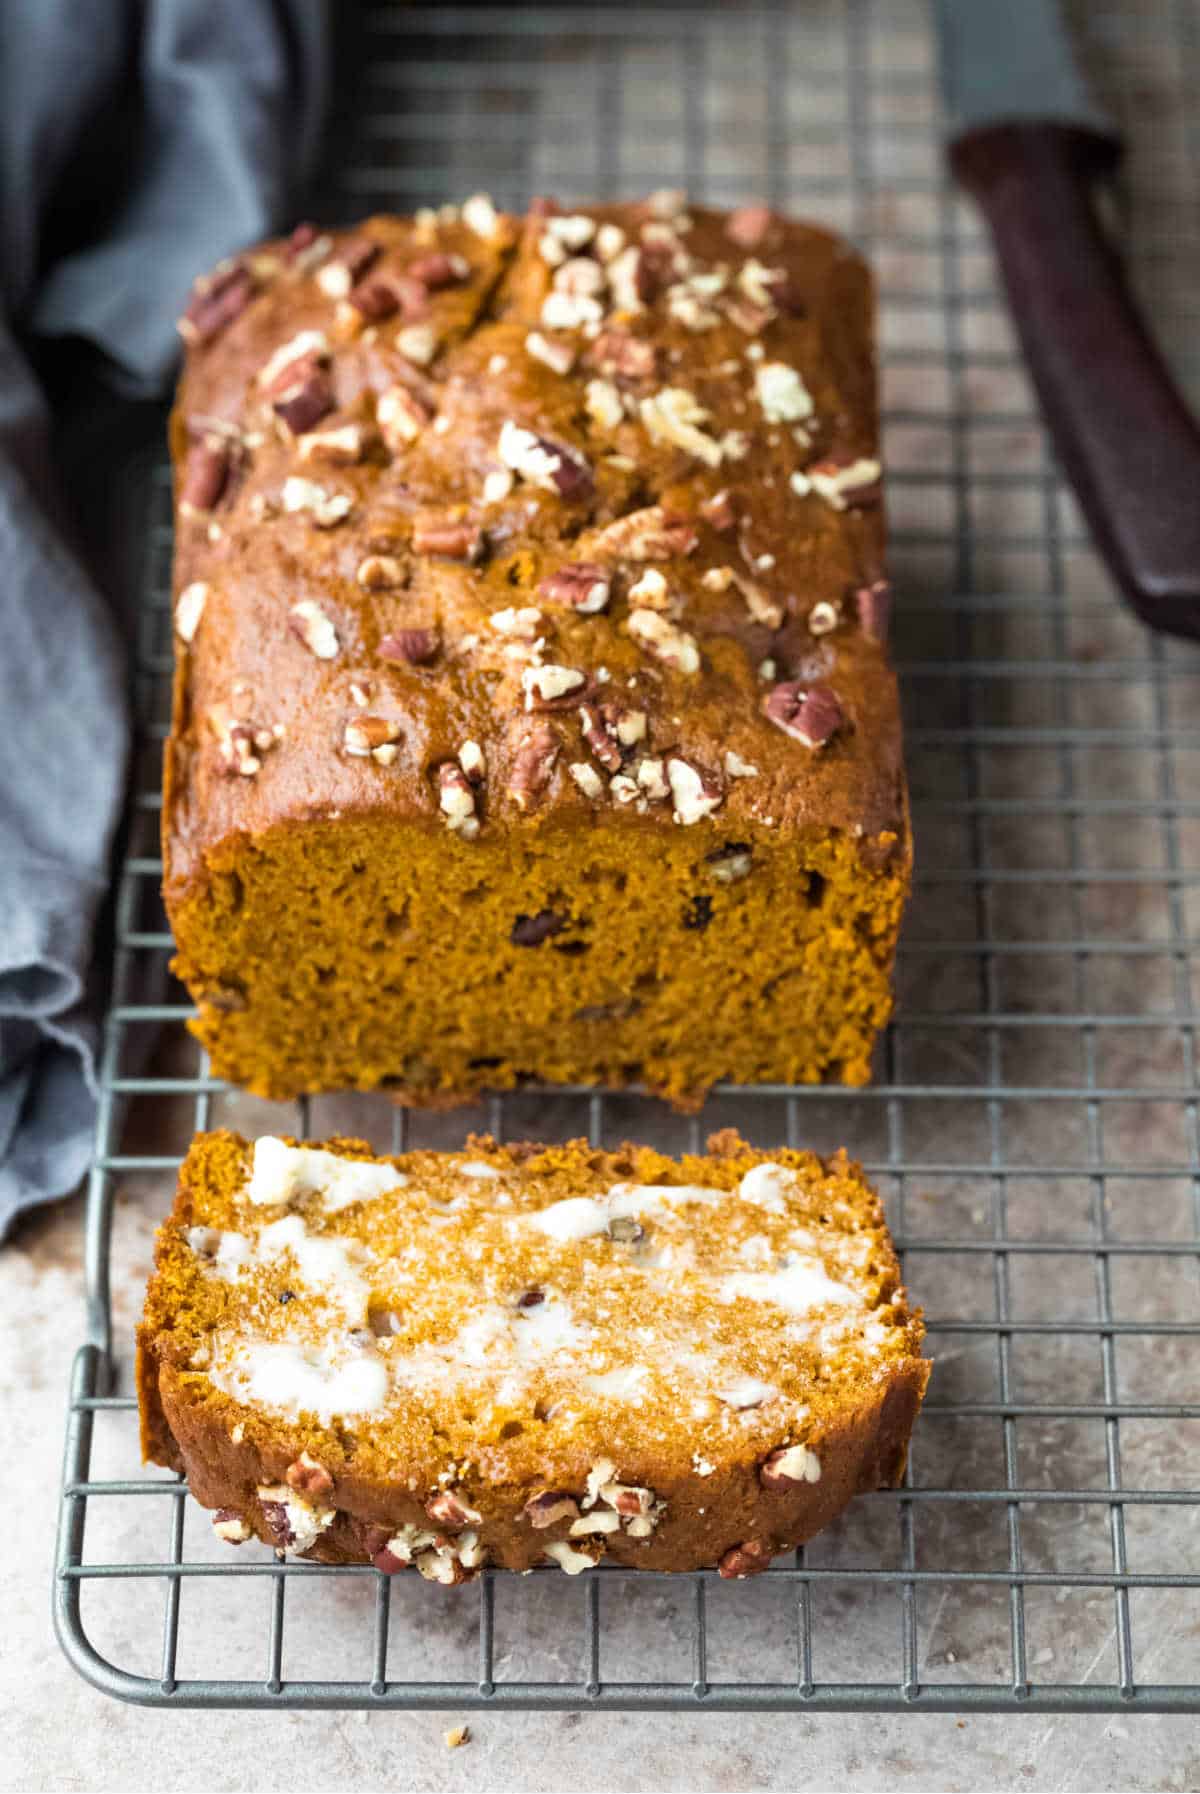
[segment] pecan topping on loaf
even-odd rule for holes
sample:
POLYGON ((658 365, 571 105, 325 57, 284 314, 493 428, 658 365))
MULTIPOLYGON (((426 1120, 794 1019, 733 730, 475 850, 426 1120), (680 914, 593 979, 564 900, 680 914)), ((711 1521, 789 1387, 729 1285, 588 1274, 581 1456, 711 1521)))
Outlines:
POLYGON ((241 262, 229 262, 221 265, 211 276, 196 283, 192 299, 178 323, 179 334, 186 343, 201 346, 209 345, 238 317, 246 310, 257 292, 256 284, 249 270, 241 262))
POLYGON ((438 649, 438 635, 432 628, 413 628, 401 629, 381 639, 378 651, 382 659, 421 666, 435 659, 438 649))
POLYGON ((558 752, 557 742, 553 732, 547 724, 535 724, 521 735, 516 748, 508 787, 509 793, 521 811, 530 808, 536 798, 549 784, 558 752))
POLYGON ((630 1080, 687 1104, 717 1080, 867 1079, 874 1036, 888 1015, 890 970, 910 864, 894 680, 883 645, 887 612, 866 269, 846 244, 757 204, 723 215, 666 192, 640 204, 533 207, 523 229, 483 197, 324 233, 310 226, 220 267, 188 305, 198 323, 176 412, 178 682, 165 821, 167 902, 213 1068, 273 1097, 334 1086, 395 1088, 405 1100, 450 1101, 534 1076, 607 1086, 630 1080), (511 946, 513 918, 546 909, 573 922, 532 956, 511 946), (526 981, 521 1002, 488 1003, 479 969, 492 955, 526 981), (319 865, 337 916, 300 903, 319 865), (245 1006, 222 1012, 201 993, 236 987, 245 1006), (446 945, 444 915, 470 918, 446 945), (740 851, 710 864, 726 836, 740 851), (240 891, 236 928, 222 908, 240 891))
POLYGON ((446 559, 474 562, 480 557, 485 543, 481 526, 469 519, 446 515, 429 515, 416 518, 413 528, 412 543, 414 551, 419 554, 445 557, 446 559))
POLYGON ((602 566, 594 562, 573 562, 562 567, 542 580, 537 587, 538 594, 548 602, 566 605, 583 614, 594 614, 604 609, 609 601, 611 586, 608 574, 602 566))
POLYGON ((180 495, 180 510, 185 515, 205 515, 216 506, 225 489, 231 468, 232 446, 228 437, 217 433, 207 433, 191 444, 188 452, 180 495))

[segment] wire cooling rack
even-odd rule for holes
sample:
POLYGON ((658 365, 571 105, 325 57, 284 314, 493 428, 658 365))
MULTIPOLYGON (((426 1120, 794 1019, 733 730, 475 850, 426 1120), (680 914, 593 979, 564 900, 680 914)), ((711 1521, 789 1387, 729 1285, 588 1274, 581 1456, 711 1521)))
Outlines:
MULTIPOLYGON (((1200 874, 1198 653, 1145 633, 1117 607, 1049 458, 977 224, 948 187, 941 163, 935 49, 923 5, 807 0, 804 5, 396 7, 362 13, 365 63, 336 127, 330 217, 446 200, 485 186, 511 206, 539 191, 600 196, 677 183, 718 202, 756 195, 851 231, 878 266, 899 637, 920 870, 899 968, 900 1006, 872 1089, 719 1090, 690 1122, 634 1096, 528 1090, 450 1117, 407 1116, 362 1096, 272 1107, 216 1085, 182 1027, 188 1008, 168 982, 155 833, 170 654, 168 494, 160 471, 137 678, 147 746, 117 898, 117 954, 87 1226, 88 1330, 72 1376, 55 1600, 60 1637, 74 1665, 109 1693, 154 1705, 1195 1710, 1200 1707, 1200 1212, 1193 997, 1200 874), (459 1592, 218 1547, 180 1481, 140 1467, 128 1380, 130 1302, 115 1333, 109 1287, 133 1289, 130 1266, 109 1264, 114 1204, 137 1179, 162 1213, 190 1131, 224 1121, 246 1130, 359 1131, 384 1149, 457 1142, 468 1125, 512 1135, 648 1136, 673 1149, 733 1121, 757 1142, 850 1143, 880 1182, 938 1363, 903 1489, 865 1498, 806 1550, 745 1585, 621 1572, 494 1574, 459 1592)), ((1130 209, 1137 264, 1168 350, 1189 379, 1187 280, 1200 274, 1194 189, 1200 158, 1185 126, 1199 69, 1194 11, 1154 3, 1079 11, 1089 65, 1134 130, 1130 209)))

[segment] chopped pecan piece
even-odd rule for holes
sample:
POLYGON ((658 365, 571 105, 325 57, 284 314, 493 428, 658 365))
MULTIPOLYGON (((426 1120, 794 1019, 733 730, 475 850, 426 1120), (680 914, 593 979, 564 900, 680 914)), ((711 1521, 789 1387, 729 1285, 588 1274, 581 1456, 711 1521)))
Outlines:
POLYGON ((337 657, 339 650, 338 636, 331 620, 315 601, 306 599, 298 602, 290 608, 288 620, 289 628, 317 659, 331 660, 337 657))
POLYGON ((231 468, 232 446, 230 438, 211 432, 201 436, 192 443, 188 451, 180 494, 180 510, 183 515, 205 515, 213 510, 224 492, 231 468))
POLYGON ((359 564, 356 571, 356 582, 365 589, 374 590, 395 588, 404 584, 405 570, 403 563, 393 556, 375 554, 365 557, 359 564))
POLYGON ((461 768, 473 785, 480 785, 486 774, 486 755, 481 745, 473 739, 467 739, 459 749, 458 758, 461 768))
POLYGON ((769 720, 791 737, 814 749, 824 746, 837 732, 845 720, 841 704, 830 687, 818 685, 806 686, 800 681, 787 681, 774 686, 764 702, 764 711, 769 720))
POLYGON ((487 240, 493 240, 500 232, 502 219, 488 194, 479 193, 470 197, 462 204, 461 211, 462 222, 477 235, 487 240))
POLYGON ((611 380, 603 378, 593 378, 588 381, 585 390, 585 407, 590 418, 601 430, 614 431, 625 419, 625 411, 621 393, 611 380))
POLYGON ((593 614, 603 610, 610 599, 611 587, 608 571, 596 562, 575 562, 567 564, 541 580, 537 588, 538 595, 553 603, 564 604, 583 614, 593 614))
POLYGON ((701 427, 711 421, 709 411, 698 402, 694 394, 681 387, 669 386, 639 401, 639 412, 648 434, 654 439, 681 449, 712 467, 719 466, 728 451, 724 443, 713 438, 701 427))
POLYGON ((476 798, 471 782, 457 762, 443 762, 437 769, 439 807, 449 828, 469 840, 478 834, 479 824, 476 812, 476 798))
POLYGON ((257 286, 249 269, 239 262, 221 266, 212 276, 197 283, 193 296, 177 325, 180 336, 191 346, 207 346, 244 311, 256 294, 257 286))
POLYGON ((661 662, 685 675, 693 675, 700 670, 700 653, 695 637, 673 624, 658 611, 638 607, 630 612, 627 626, 631 635, 661 662))
POLYGON ((541 710, 564 707, 565 703, 578 696, 586 683, 586 676, 582 671, 552 663, 539 666, 526 667, 521 676, 526 710, 541 710))
POLYGON ((390 764, 396 754, 395 743, 399 740, 401 732, 399 724, 391 719, 376 715, 366 715, 353 718, 344 725, 343 746, 346 753, 353 757, 372 757, 381 764, 390 764))
POLYGON ((443 1490, 425 1503, 425 1511, 434 1522, 450 1531, 459 1531, 482 1520, 481 1513, 467 1505, 460 1497, 450 1490, 443 1490))
POLYGON ((327 1469, 305 1451, 288 1468, 285 1475, 286 1482, 294 1490, 311 1498, 323 1498, 333 1492, 334 1479, 327 1469))
POLYGON ((828 459, 813 464, 807 470, 807 475, 813 489, 834 509, 863 508, 878 503, 881 495, 881 467, 877 460, 862 457, 846 462, 828 459))
POLYGON ((546 1490, 540 1492, 529 1499, 523 1511, 533 1529, 544 1530, 563 1519, 578 1519, 580 1512, 578 1501, 569 1493, 546 1490))
POLYGON ((191 643, 201 620, 209 593, 209 585, 205 582, 196 581, 191 583, 180 592, 174 607, 174 622, 176 634, 186 643, 191 643))
POLYGON ((612 701, 606 701, 598 704, 581 706, 580 715, 584 739, 600 764, 610 771, 618 771, 628 752, 645 737, 647 720, 644 712, 633 710, 612 701))
POLYGON ((558 743, 553 731, 548 724, 536 723, 524 732, 517 745, 508 787, 509 794, 522 812, 527 810, 549 783, 558 753, 558 743))
POLYGON ((756 394, 766 420, 772 423, 805 422, 813 416, 814 404, 811 395, 797 371, 782 361, 760 362, 755 375, 756 394))
POLYGON ((277 746, 284 732, 282 724, 268 726, 231 716, 229 706, 222 701, 208 707, 207 721, 215 736, 224 768, 227 774, 254 777, 261 771, 262 756, 277 746))
POLYGON ((610 328, 602 331, 592 344, 589 357, 593 365, 603 374, 630 381, 652 380, 657 374, 657 351, 654 344, 629 332, 610 328))
POLYGON ((871 640, 880 643, 887 640, 893 589, 887 581, 880 580, 856 590, 854 596, 857 613, 863 633, 871 640))
POLYGON ((236 1545, 246 1542, 254 1535, 248 1521, 235 1509, 224 1506, 213 1513, 211 1522, 214 1534, 224 1542, 236 1545))
POLYGON ((757 336, 764 330, 774 314, 773 309, 755 303, 744 296, 735 295, 725 301, 725 311, 728 318, 735 326, 748 336, 757 336))
POLYGON ((736 209, 729 217, 726 224, 726 236, 741 249, 750 250, 760 246, 769 230, 772 220, 772 211, 765 203, 757 202, 736 209))
POLYGON ((331 465, 351 465, 362 461, 367 447, 367 436, 361 424, 350 424, 302 435, 298 444, 300 461, 305 462, 319 462, 331 465))
POLYGON ((801 1443, 774 1450, 765 1460, 759 1469, 759 1478, 765 1488, 779 1490, 819 1481, 821 1473, 818 1456, 801 1443))
POLYGON ((548 293, 543 302, 540 315, 541 323, 552 330, 569 330, 598 325, 603 315, 604 308, 600 300, 588 294, 577 294, 556 290, 548 293))
POLYGON ((537 434, 509 420, 502 427, 497 447, 503 464, 529 482, 567 498, 589 496, 594 488, 593 473, 585 460, 563 444, 537 434))
POLYGON ((662 759, 647 757, 639 762, 636 773, 638 787, 650 801, 665 801, 670 794, 669 786, 664 771, 662 759))
POLYGON ((330 298, 345 299, 381 254, 381 246, 364 237, 352 237, 343 243, 319 271, 316 277, 318 286, 330 298))
POLYGON ((281 499, 284 511, 290 513, 308 512, 317 528, 332 528, 345 519, 353 509, 353 502, 349 494, 331 494, 322 486, 299 476, 289 476, 284 482, 281 492, 281 499))
POLYGON ((263 1521, 273 1543, 279 1552, 297 1543, 297 1536, 292 1526, 287 1503, 281 1500, 273 1500, 260 1497, 260 1507, 263 1521))
POLYGON ((331 380, 321 358, 314 354, 307 354, 298 358, 284 370, 273 384, 269 393, 272 409, 293 435, 300 436, 311 430, 334 406, 334 394, 331 380))
POLYGON ((645 243, 637 253, 633 269, 634 288, 639 300, 646 305, 652 304, 671 283, 674 275, 673 256, 670 248, 666 243, 645 243))
POLYGON ((456 518, 451 515, 428 515, 416 517, 413 527, 412 544, 415 553, 430 555, 472 563, 479 559, 483 551, 484 539, 481 526, 467 518, 456 518))
POLYGON ((416 439, 432 420, 435 409, 405 385, 397 383, 384 391, 377 401, 376 420, 385 445, 393 454, 401 452, 416 439))
POLYGON ((698 531, 690 519, 668 512, 663 506, 655 505, 632 512, 606 526, 590 539, 594 551, 637 562, 662 561, 691 554, 699 541, 698 531))
POLYGON ((649 1488, 624 1484, 614 1481, 602 1486, 599 1492, 601 1501, 625 1518, 649 1513, 653 1507, 656 1499, 653 1491, 649 1488))
POLYGON ((628 598, 631 605, 643 607, 662 612, 670 612, 675 602, 662 572, 653 567, 647 567, 628 589, 628 598))
POLYGON ((568 767, 568 771, 573 781, 584 796, 593 799, 602 797, 604 789, 603 782, 592 766, 586 762, 573 762, 568 767))
POLYGON ((732 581, 740 592, 753 619, 771 630, 780 629, 784 619, 784 611, 782 605, 771 597, 762 585, 731 569, 732 581))
POLYGON ((711 777, 682 757, 674 756, 667 760, 667 776, 674 805, 674 820, 685 826, 690 826, 708 817, 722 802, 723 793, 719 784, 711 777))
POLYGON ((380 322, 396 313, 403 305, 406 318, 420 316, 424 301, 423 289, 405 294, 398 281, 379 277, 369 279, 355 286, 348 294, 348 304, 368 323, 380 322))
POLYGON ((258 371, 256 383, 268 399, 275 397, 293 385, 307 373, 328 363, 330 359, 329 342, 324 332, 304 329, 276 349, 258 371))
POLYGON ((525 643, 533 643, 537 638, 542 620, 542 613, 537 607, 531 606, 505 608, 491 613, 489 617, 489 626, 502 636, 525 643))
POLYGON ((438 337, 432 326, 420 322, 407 325, 397 332, 395 342, 400 354, 418 367, 428 366, 433 360, 438 350, 438 337))
POLYGON ((748 1540, 727 1550, 719 1560, 718 1573, 723 1579, 744 1578, 768 1570, 772 1554, 769 1545, 763 1540, 748 1540))
POLYGON ((572 343, 557 339, 551 339, 537 331, 530 331, 525 338, 526 353, 561 376, 570 373, 575 363, 576 351, 572 343))
POLYGON ((726 533, 734 527, 737 519, 731 495, 728 489, 723 489, 702 502, 699 507, 700 513, 711 526, 719 533, 726 533))
POLYGON ((464 256, 436 251, 419 258, 406 269, 408 276, 432 292, 463 283, 471 277, 471 266, 464 256))

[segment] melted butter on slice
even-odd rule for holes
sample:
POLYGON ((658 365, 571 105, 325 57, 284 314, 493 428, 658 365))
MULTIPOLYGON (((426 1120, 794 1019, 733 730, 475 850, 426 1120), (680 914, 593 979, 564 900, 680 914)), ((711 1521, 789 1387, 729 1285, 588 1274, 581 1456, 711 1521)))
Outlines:
POLYGON ((245 1192, 248 1201, 254 1205, 287 1204, 302 1196, 315 1198, 326 1212, 335 1213, 358 1201, 368 1201, 409 1183, 407 1177, 388 1164, 351 1160, 317 1148, 289 1145, 277 1137, 263 1136, 254 1143, 252 1173, 245 1192))
POLYGON ((661 1215, 674 1207, 691 1203, 715 1204, 725 1198, 725 1191, 702 1186, 641 1186, 625 1183, 614 1185, 602 1198, 580 1197, 564 1199, 530 1215, 531 1224, 550 1237, 565 1244, 584 1240, 604 1233, 613 1218, 635 1218, 649 1214, 661 1215))
POLYGON ((311 1412, 326 1426, 336 1419, 383 1413, 389 1393, 387 1366, 379 1355, 331 1345, 320 1347, 288 1342, 243 1340, 233 1343, 208 1371, 209 1380, 219 1389, 246 1405, 255 1405, 292 1417, 311 1412))
POLYGON ((817 1259, 794 1256, 772 1271, 738 1272, 714 1280, 714 1292, 718 1300, 728 1303, 740 1298, 772 1304, 799 1316, 828 1305, 862 1306, 863 1293, 830 1279, 817 1259))

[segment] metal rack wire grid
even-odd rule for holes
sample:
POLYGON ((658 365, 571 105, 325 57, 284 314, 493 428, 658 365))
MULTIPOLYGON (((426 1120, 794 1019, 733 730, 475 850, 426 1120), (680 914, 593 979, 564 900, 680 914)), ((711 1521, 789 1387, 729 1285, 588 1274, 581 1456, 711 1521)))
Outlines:
MULTIPOLYGON (((55 1599, 59 1634, 74 1665, 111 1694, 155 1705, 1160 1710, 1200 1708, 1200 1390, 1200 1180, 1193 1003, 1200 888, 1198 653, 1145 632, 1117 605, 1049 457, 977 222, 946 183, 932 20, 916 0, 815 0, 795 5, 384 7, 364 13, 365 71, 338 119, 329 216, 434 203, 485 187, 514 207, 538 191, 603 196, 676 183, 719 203, 755 195, 851 232, 879 270, 890 516, 920 873, 898 972, 900 1006, 871 1089, 720 1089, 691 1121, 637 1096, 532 1089, 451 1117, 406 1116, 379 1098, 329 1098, 282 1110, 217 1085, 185 1032, 182 993, 169 994, 155 833, 170 654, 167 483, 159 472, 137 680, 147 747, 117 897, 117 951, 87 1228, 88 1319, 71 1386, 55 1599), (227 1552, 176 1479, 140 1468, 129 1379, 131 1302, 114 1332, 109 1254, 115 1204, 134 1187, 161 1213, 190 1132, 222 1121, 246 1131, 360 1132, 385 1149, 457 1142, 470 1125, 506 1134, 650 1136, 672 1150, 732 1121, 757 1141, 852 1146, 883 1186, 910 1285, 926 1305, 937 1368, 903 1488, 865 1498, 814 1544, 746 1586, 603 1569, 571 1581, 553 1570, 434 1592, 407 1579, 227 1552)), ((1200 272, 1194 189, 1200 158, 1185 122, 1200 64, 1194 11, 1155 0, 1136 9, 1079 8, 1080 49, 1135 139, 1129 179, 1135 260, 1168 351, 1188 379, 1186 279, 1200 272)))

